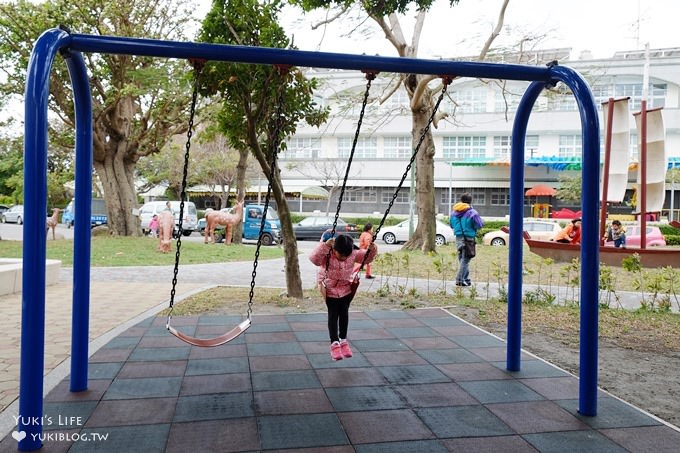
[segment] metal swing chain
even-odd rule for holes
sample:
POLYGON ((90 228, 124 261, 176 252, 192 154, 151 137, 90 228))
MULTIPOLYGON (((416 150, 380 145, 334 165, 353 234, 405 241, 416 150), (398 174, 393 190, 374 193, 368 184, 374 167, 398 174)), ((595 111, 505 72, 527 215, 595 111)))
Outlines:
MULTIPOLYGON (((353 158, 358 141, 363 120, 368 101, 371 85, 378 72, 366 71, 367 82, 365 91, 354 137, 344 176, 334 219, 331 231, 331 237, 335 236, 336 229, 339 216, 349 174, 353 158)), ((328 253, 326 258, 325 281, 328 275, 328 269, 332 252, 332 248, 328 253)))
MULTIPOLYGON (((428 120, 427 124, 423 130, 415 147, 410 160, 400 181, 392 197, 378 226, 375 230, 372 237, 372 244, 377 238, 380 230, 383 226, 386 219, 392 207, 415 160, 428 131, 429 131, 432 123, 442 101, 446 93, 448 86, 451 82, 452 78, 447 76, 443 76, 443 88, 428 120)), ((367 252, 363 258, 361 265, 362 268, 365 264, 368 254, 367 252)))
POLYGON ((188 175, 188 170, 191 142, 198 95, 199 83, 199 78, 205 62, 204 60, 191 60, 194 66, 194 79, 187 134, 187 140, 185 146, 183 173, 180 196, 180 207, 178 229, 176 244, 176 249, 172 283, 169 306, 168 323, 170 321, 174 305, 174 300, 176 292, 177 278, 181 253, 181 239, 183 235, 183 215, 188 175))
MULTIPOLYGON (((274 138, 272 142, 270 151, 271 155, 270 170, 268 178, 268 187, 265 199, 263 212, 253 264, 253 269, 251 274, 251 278, 247 314, 247 319, 251 318, 258 262, 262 240, 262 236, 266 223, 266 217, 270 201, 272 187, 272 183, 275 173, 278 152, 280 145, 280 137, 283 126, 283 109, 286 81, 282 76, 282 82, 278 93, 275 128, 273 132, 274 138)), ((276 68, 278 69, 281 76, 287 74, 289 66, 277 65, 276 68)))

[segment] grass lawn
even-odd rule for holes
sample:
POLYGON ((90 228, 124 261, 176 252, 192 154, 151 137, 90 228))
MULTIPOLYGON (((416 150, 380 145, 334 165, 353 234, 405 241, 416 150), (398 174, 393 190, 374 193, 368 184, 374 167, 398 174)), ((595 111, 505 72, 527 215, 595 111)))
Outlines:
MULTIPOLYGON (((91 263, 92 267, 127 266, 145 266, 170 265, 174 264, 176 247, 174 240, 171 253, 163 254, 157 251, 158 239, 147 237, 128 237, 94 236, 91 242, 91 263)), ((193 264, 238 261, 250 261, 254 260, 255 245, 232 245, 214 244, 206 245, 201 242, 181 241, 181 264, 193 264)), ((47 258, 61 260, 63 266, 73 266, 73 240, 47 241, 47 258)), ((0 241, 0 256, 7 258, 22 258, 22 241, 0 241)), ((279 258, 283 256, 283 251, 280 247, 262 246, 260 250, 260 259, 266 259, 279 258)))
MULTIPOLYGON (((434 282, 454 280, 457 269, 457 254, 454 244, 437 247, 437 254, 424 254, 419 251, 380 252, 373 265, 374 273, 404 282, 412 278, 428 279, 434 282)), ((93 236, 91 246, 91 263, 92 267, 105 266, 173 265, 175 257, 175 241, 172 253, 164 254, 157 252, 158 239, 146 237, 127 237, 93 236)), ((619 267, 602 266, 600 272, 601 289, 611 288, 617 291, 640 291, 668 294, 671 300, 679 300, 675 288, 680 288, 680 269, 665 268, 659 269, 647 269, 631 272, 619 267)), ((578 262, 568 263, 556 263, 533 254, 525 244, 523 255, 523 282, 549 288, 558 286, 578 287, 580 278, 580 267, 578 262)), ((181 241, 181 264, 194 264, 254 260, 255 244, 225 246, 221 244, 206 245, 201 242, 181 241)), ((477 254, 470 265, 472 280, 477 284, 496 283, 507 286, 508 276, 508 247, 477 246, 477 254)), ((63 266, 73 266, 73 241, 69 240, 47 241, 47 258, 61 260, 63 266)), ((0 241, 0 257, 22 258, 22 241, 0 241)), ((283 257, 283 248, 272 246, 261 246, 259 258, 264 260, 283 257)))

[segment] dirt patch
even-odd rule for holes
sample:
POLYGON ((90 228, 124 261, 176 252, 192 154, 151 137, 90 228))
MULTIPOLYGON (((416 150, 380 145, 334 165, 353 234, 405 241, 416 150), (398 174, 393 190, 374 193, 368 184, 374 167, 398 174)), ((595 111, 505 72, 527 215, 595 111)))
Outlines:
MULTIPOLYGON (((645 350, 630 349, 608 340, 600 340, 598 357, 599 367, 598 383, 599 387, 624 400, 676 426, 680 426, 680 352, 660 348, 655 346, 645 350)), ((557 366, 577 376, 579 372, 579 350, 578 337, 534 328, 533 332, 524 334, 522 338, 522 348, 557 366)), ((494 326, 489 326, 479 318, 474 309, 461 309, 453 308, 451 312, 505 339, 505 330, 494 326)))
MULTIPOLYGON (((680 426, 680 315, 667 313, 632 313, 621 310, 600 310, 599 386, 614 395, 676 426, 680 426)), ((522 348, 578 376, 579 364, 579 311, 577 307, 535 306, 524 306, 522 348)), ((505 322, 507 309, 506 304, 490 301, 471 301, 448 296, 428 296, 427 300, 392 294, 379 296, 374 293, 358 293, 352 304, 352 310, 366 311, 392 309, 407 309, 430 306, 446 307, 451 313, 502 338, 506 336, 505 322)), ((249 297, 247 289, 218 287, 196 295, 176 305, 174 315, 194 315, 204 313, 226 314, 247 313, 249 297)), ((325 307, 318 293, 311 292, 303 299, 289 299, 279 290, 259 288, 254 299, 253 312, 259 314, 307 313, 325 311, 325 307)))

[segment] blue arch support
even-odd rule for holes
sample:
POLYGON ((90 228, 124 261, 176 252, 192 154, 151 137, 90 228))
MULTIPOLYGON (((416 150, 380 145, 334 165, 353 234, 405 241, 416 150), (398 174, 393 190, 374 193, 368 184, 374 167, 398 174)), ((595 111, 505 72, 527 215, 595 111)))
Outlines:
MULTIPOLYGON (((599 156, 598 121, 594 100, 586 83, 579 74, 567 67, 555 66, 541 67, 505 64, 358 55, 120 37, 73 34, 57 29, 49 29, 37 39, 28 65, 25 94, 25 210, 20 389, 19 400, 20 418, 18 428, 28 434, 19 444, 19 451, 30 451, 40 448, 39 434, 43 431, 39 421, 43 414, 42 396, 44 364, 45 320, 45 276, 46 240, 43 227, 47 194, 47 119, 50 70, 58 52, 66 58, 73 86, 76 118, 76 208, 80 213, 90 210, 92 158, 92 114, 91 99, 85 67, 80 53, 103 53, 186 59, 192 58, 243 63, 362 70, 445 76, 530 81, 531 85, 524 97, 514 125, 511 176, 511 229, 510 248, 512 261, 521 263, 521 230, 523 198, 523 146, 530 109, 542 88, 561 80, 571 88, 577 98, 584 138, 583 181, 583 232, 581 300, 581 353, 580 412, 585 415, 596 415, 597 375, 597 330, 598 222, 597 213, 599 156)), ((90 231, 84 223, 75 224, 71 392, 87 389, 87 345, 89 317, 89 277, 90 231)), ((521 266, 511 266, 508 323, 508 370, 518 370, 521 344, 521 266)), ((89 216, 78 216, 81 221, 89 220, 89 216)))
MULTIPOLYGON (((553 85, 558 81, 565 83, 572 91, 576 99, 581 121, 583 149, 582 154, 582 217, 580 315, 579 413, 589 416, 595 416, 597 412, 598 338, 599 242, 599 121, 594 99, 589 86, 579 74, 569 68, 561 66, 552 66, 553 85)), ((546 85, 540 82, 533 82, 525 92, 517 110, 513 126, 511 151, 509 261, 507 358, 506 367, 511 371, 520 371, 521 338, 523 230, 524 176, 524 146, 528 120, 533 106, 538 96, 546 85)))

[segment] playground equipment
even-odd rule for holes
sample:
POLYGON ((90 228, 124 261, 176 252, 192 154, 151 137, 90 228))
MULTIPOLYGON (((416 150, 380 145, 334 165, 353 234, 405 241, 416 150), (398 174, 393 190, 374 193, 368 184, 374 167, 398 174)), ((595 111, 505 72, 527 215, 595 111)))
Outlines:
POLYGON ((585 80, 575 70, 554 64, 543 67, 473 62, 370 56, 116 37, 73 34, 61 29, 50 29, 43 33, 35 44, 27 72, 25 96, 25 210, 20 389, 19 411, 22 417, 17 429, 28 434, 18 443, 21 451, 40 449, 41 424, 24 423, 43 416, 42 394, 43 388, 45 327, 45 273, 46 239, 42 224, 47 206, 47 119, 50 70, 58 53, 65 58, 73 84, 76 124, 76 210, 79 214, 75 221, 71 371, 70 391, 84 391, 87 387, 89 308, 90 228, 92 173, 92 111, 90 91, 85 63, 81 52, 108 53, 166 58, 199 59, 256 64, 283 65, 433 75, 452 78, 465 77, 530 81, 529 85, 518 107, 512 132, 510 194, 510 233, 509 256, 507 370, 520 370, 522 281, 522 230, 524 199, 524 148, 528 121, 532 108, 543 89, 559 82, 565 83, 575 96, 581 120, 583 140, 582 200, 583 230, 581 253, 581 301, 579 413, 593 417, 597 412, 597 386, 599 239, 598 214, 599 184, 599 120, 593 96, 585 80))

